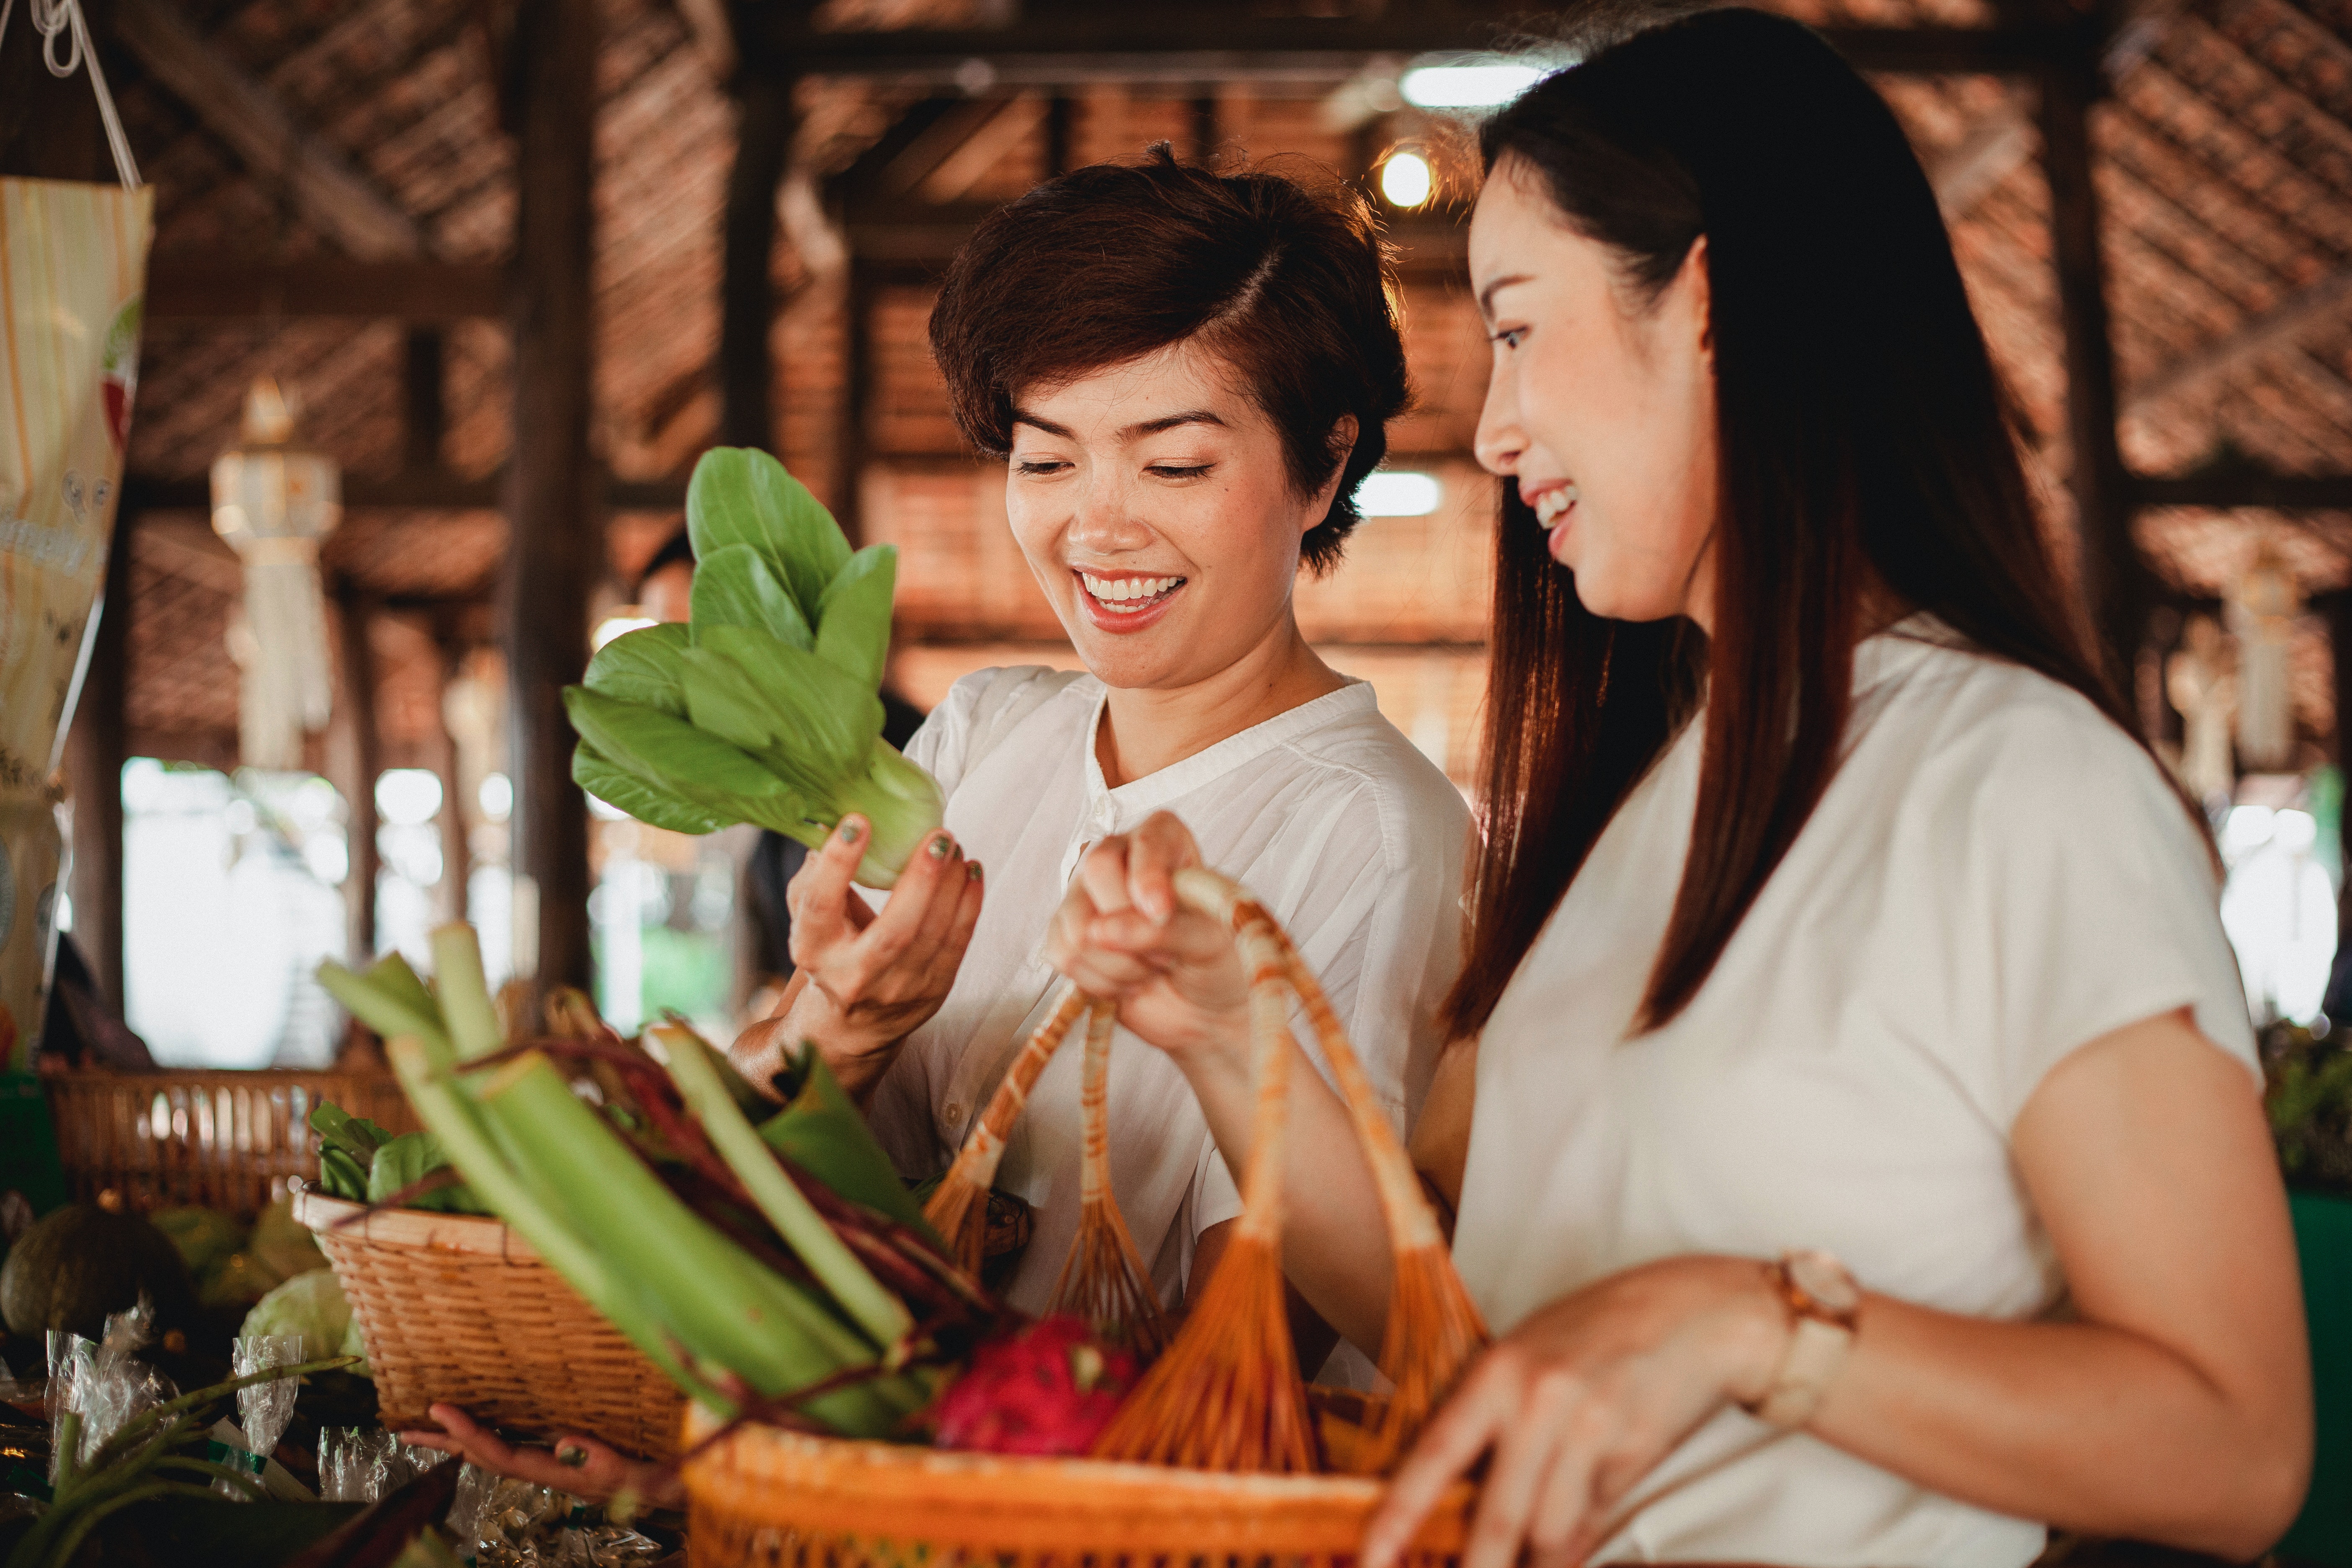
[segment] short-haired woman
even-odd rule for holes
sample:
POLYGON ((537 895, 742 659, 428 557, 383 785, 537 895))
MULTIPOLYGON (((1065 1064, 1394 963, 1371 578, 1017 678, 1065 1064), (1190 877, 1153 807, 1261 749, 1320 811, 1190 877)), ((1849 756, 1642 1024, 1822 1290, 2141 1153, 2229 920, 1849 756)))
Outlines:
MULTIPOLYGON (((1472 940, 1446 1021, 1465 1040, 1466 1159, 1432 1174, 1459 1193, 1454 1260, 1499 1336, 1422 1436, 1367 1541, 1367 1568, 1387 1568, 1447 1481, 1490 1456, 1465 1568, 1622 1560, 2018 1568, 2042 1551, 2047 1523, 2253 1559, 2294 1515, 2309 1472, 2313 1419, 2294 1254, 2203 824, 2137 736, 2061 587, 1933 194, 1885 104, 1816 36, 1790 20, 1733 9, 1642 32, 1537 85, 1485 131, 1488 178, 1470 231, 1471 281, 1496 342, 1478 455, 1504 477, 1486 776, 1489 829, 1472 879, 1472 940)), ((1156 931, 1117 904, 1165 900, 1166 868, 1193 851, 1164 823, 1097 851, 1097 866, 1056 927, 1055 953, 1091 987, 1152 998, 1229 1153, 1246 1156, 1237 967, 1184 919, 1156 931)), ((1372 1343, 1387 1310, 1370 1191, 1332 1178, 1345 1125, 1310 1082, 1298 1110, 1289 1273, 1332 1322, 1372 1343)))
MULTIPOLYGON (((814 1040, 909 1176, 945 1168, 1043 1010, 1055 975, 1041 956, 1047 925, 1089 846, 1164 810, 1182 819, 1213 859, 1264 892, 1319 967, 1400 1122, 1433 1067, 1436 1005, 1456 973, 1466 810, 1456 789, 1377 710, 1370 687, 1329 669, 1302 638, 1291 600, 1299 568, 1329 571, 1359 519, 1351 496, 1385 453, 1385 426, 1408 399, 1403 351, 1379 237, 1361 198, 1263 173, 1220 174, 1178 163, 1162 146, 1140 165, 1095 165, 1053 180, 983 221, 949 272, 930 330, 961 427, 979 448, 1007 462, 1006 510, 1018 544, 1087 670, 987 669, 961 679, 907 750, 946 790, 946 829, 872 916, 849 886, 864 825, 854 816, 792 885, 793 957, 810 981, 781 1016, 746 1031, 734 1054, 760 1079, 786 1046, 814 1040)), ((1206 1272, 1240 1204, 1184 1078, 1162 1054, 1131 1042, 1115 1051, 1109 1102, 1114 1189, 1156 1287, 1171 1306, 1206 1272)), ((1024 1310, 1045 1307, 1076 1228, 1080 1147, 1079 1053, 1066 1050, 1035 1087, 998 1176, 1035 1207, 1034 1237, 1007 1295, 1024 1310)))

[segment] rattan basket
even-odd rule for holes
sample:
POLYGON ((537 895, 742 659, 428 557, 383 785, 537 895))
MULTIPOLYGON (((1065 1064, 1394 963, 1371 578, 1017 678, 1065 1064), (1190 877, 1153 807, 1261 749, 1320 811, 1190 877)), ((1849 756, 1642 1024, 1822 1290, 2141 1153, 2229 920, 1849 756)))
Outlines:
MULTIPOLYGON (((1214 1473, 1140 1464, 944 1452, 897 1444, 822 1438, 762 1426, 744 1427, 688 1463, 688 1563, 698 1568, 1043 1568, 1049 1564, 1108 1568, 1178 1563, 1192 1568, 1276 1564, 1284 1568, 1338 1568, 1354 1559, 1383 1483, 1362 1477, 1214 1473)), ((1435 1511, 1405 1560, 1420 1568, 1441 1568, 1459 1558, 1471 1489, 1459 1485, 1435 1511)), ((685 1427, 688 1448, 717 1430, 717 1418, 696 1406, 685 1427)))
MULTIPOLYGON (((698 1405, 685 1425, 689 1563, 696 1568, 1160 1568, 1173 1562, 1199 1568, 1322 1567, 1353 1562, 1384 1487, 1379 1479, 1485 1335, 1406 1157, 1319 986, 1273 919, 1235 883, 1197 868, 1177 878, 1183 901, 1229 924, 1251 972, 1256 1112, 1242 1217, 1224 1258, 1172 1344, 1096 1444, 1096 1451, 1167 1463, 950 1453, 909 1445, 829 1438, 749 1422, 730 1429, 698 1405), (1297 996, 1318 1037, 1377 1184, 1398 1269, 1381 1359, 1396 1397, 1310 1399, 1299 1386, 1281 1301, 1280 1246, 1290 994, 1297 996), (1232 1446, 1194 1441, 1190 1391, 1222 1383, 1256 1388, 1255 1361, 1234 1346, 1273 1341, 1270 1384, 1287 1379, 1292 1392, 1265 1430, 1298 1438, 1299 1426, 1322 1424, 1324 1465, 1371 1474, 1316 1473, 1315 1447, 1256 1449, 1255 1471, 1183 1468, 1232 1446), (1266 1310, 1235 1312, 1246 1287, 1237 1263, 1249 1249, 1266 1310), (1342 1455, 1328 1415, 1350 1420, 1353 1453, 1342 1455), (1226 1375, 1188 1383, 1192 1371, 1213 1367, 1226 1375)), ((1106 1069, 1108 1008, 1068 992, 1017 1057, 929 1211, 951 1245, 972 1245, 946 1194, 984 1193, 1029 1089, 1079 1013, 1091 1012, 1086 1178, 1108 1198, 1107 1112, 1095 1086, 1106 1069)), ((1406 1559, 1423 1568, 1440 1568, 1459 1559, 1472 1489, 1458 1484, 1426 1521, 1406 1559)))
POLYGON ((124 1071, 79 1068, 44 1077, 62 1166, 74 1198, 89 1202, 111 1190, 134 1212, 199 1204, 249 1216, 288 1194, 295 1179, 316 1179, 319 1142, 308 1118, 321 1100, 402 1132, 418 1126, 396 1081, 388 1072, 359 1073, 286 1069, 124 1071))
POLYGON ((361 1205, 305 1192, 296 1197, 295 1216, 315 1232, 359 1321, 386 1427, 432 1427, 428 1406, 440 1401, 460 1405, 484 1423, 546 1436, 583 1435, 632 1453, 665 1459, 675 1451, 683 1398, 673 1384, 517 1236, 496 1219, 403 1209, 369 1212, 361 1205))

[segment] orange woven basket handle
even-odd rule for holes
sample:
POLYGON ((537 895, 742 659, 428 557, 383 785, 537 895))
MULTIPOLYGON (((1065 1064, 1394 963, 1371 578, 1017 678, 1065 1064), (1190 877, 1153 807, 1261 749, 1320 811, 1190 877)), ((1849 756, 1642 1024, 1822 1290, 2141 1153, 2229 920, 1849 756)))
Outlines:
POLYGON ((984 1247, 986 1197, 1005 1149, 1007 1138, 1039 1077, 1080 1016, 1095 1004, 1067 980, 1061 982, 1053 1007, 1016 1056, 982 1116, 924 1209, 926 1220, 947 1243, 962 1266, 976 1273, 981 1268, 984 1247))

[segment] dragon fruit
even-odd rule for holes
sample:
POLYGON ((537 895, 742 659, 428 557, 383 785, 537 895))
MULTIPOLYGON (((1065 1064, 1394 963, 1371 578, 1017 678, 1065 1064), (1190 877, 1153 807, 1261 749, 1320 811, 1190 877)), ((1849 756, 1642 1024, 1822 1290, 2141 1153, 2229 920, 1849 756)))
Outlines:
POLYGON ((944 1448, 1035 1456, 1069 1456, 1086 1454, 1140 1375, 1141 1363, 1132 1352, 1095 1338, 1082 1318, 1066 1313, 1043 1319, 982 1342, 967 1370, 942 1392, 930 1409, 929 1420, 935 1446, 944 1448))

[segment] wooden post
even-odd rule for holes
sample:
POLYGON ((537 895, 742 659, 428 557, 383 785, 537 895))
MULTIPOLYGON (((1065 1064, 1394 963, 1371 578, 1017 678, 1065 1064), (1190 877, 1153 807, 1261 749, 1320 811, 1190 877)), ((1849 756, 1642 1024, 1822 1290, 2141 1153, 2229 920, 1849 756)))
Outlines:
POLYGON ((74 938, 108 1006, 120 1015, 125 1004, 123 929, 124 871, 121 775, 127 751, 128 635, 131 608, 130 584, 135 513, 125 505, 118 512, 94 640, 68 740, 66 761, 72 799, 71 891, 74 938))
POLYGON ((346 588, 336 593, 338 641, 337 681, 327 743, 328 773, 347 805, 348 868, 345 881, 348 962, 362 967, 374 957, 376 892, 380 865, 375 785, 381 771, 381 742, 375 703, 376 669, 369 634, 375 605, 346 588))
POLYGON ((1069 172, 1073 166, 1073 140, 1075 100, 1065 91, 1056 93, 1049 101, 1045 125, 1045 174, 1049 177, 1057 177, 1069 172))
POLYGON ((720 339, 718 356, 721 396, 720 439, 723 444, 772 450, 776 442, 772 407, 773 370, 770 342, 774 323, 773 253, 777 225, 776 195, 785 172, 793 123, 791 81, 749 72, 740 82, 737 119, 738 142, 727 193, 723 224, 720 339))
POLYGON ((2101 82, 2095 60, 2088 58, 2051 65, 2042 72, 2039 112, 2051 205, 2051 237, 2067 374, 2067 416, 2073 462, 2068 482, 2075 503, 2080 580, 2110 678, 2120 692, 2130 694, 2149 603, 2148 574, 2132 539, 2133 505, 2116 436, 2116 392, 2103 275, 2099 216, 2088 116, 2101 82))
POLYGON ((446 423, 445 394, 445 343, 442 332, 436 327, 411 326, 405 333, 403 385, 404 427, 404 468, 410 472, 439 471, 441 465, 441 448, 446 423))
POLYGON ((513 445, 505 484, 510 535, 500 594, 500 616, 509 676, 509 755, 515 782, 516 969, 537 987, 590 984, 588 829, 584 797, 569 777, 573 738, 562 706, 560 689, 581 679, 586 660, 588 600, 603 533, 589 442, 593 394, 593 201, 597 9, 593 0, 520 0, 511 47, 516 98, 518 212, 514 272, 513 445))
POLYGON ((1206 88, 1191 100, 1189 107, 1192 162, 1206 164, 1215 152, 1219 140, 1219 102, 1213 88, 1206 88))
POLYGON ((872 284, 868 269, 853 252, 848 258, 843 293, 845 321, 843 343, 845 384, 836 429, 836 493, 833 511, 853 548, 862 544, 862 478, 867 457, 867 424, 872 382, 872 284))
POLYGON ((443 861, 439 917, 445 922, 463 921, 468 918, 470 849, 467 830, 470 803, 465 798, 457 742, 446 717, 450 686, 462 670, 465 648, 445 615, 436 629, 438 667, 433 718, 436 741, 435 762, 442 784, 443 804, 439 819, 443 861))

